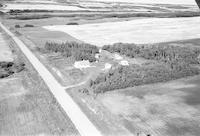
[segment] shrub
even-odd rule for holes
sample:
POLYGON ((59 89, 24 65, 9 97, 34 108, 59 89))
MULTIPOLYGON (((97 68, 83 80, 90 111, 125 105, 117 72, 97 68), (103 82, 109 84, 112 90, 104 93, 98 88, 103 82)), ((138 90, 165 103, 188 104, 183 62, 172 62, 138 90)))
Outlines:
POLYGON ((20 28, 20 25, 15 25, 15 28, 20 28))
POLYGON ((22 63, 17 64, 19 63, 9 62, 0 62, 0 78, 10 77, 8 76, 15 74, 13 73, 18 73, 25 69, 25 65, 26 64, 22 63))
POLYGON ((84 88, 77 90, 81 93, 89 95, 89 90, 85 88, 84 88))
POLYGON ((15 31, 15 34, 19 36, 23 35, 18 31, 15 31))
POLYGON ((67 25, 80 25, 78 23, 74 22, 70 22, 70 23, 65 24, 67 25))
POLYGON ((27 24, 25 25, 23 26, 25 27, 34 27, 34 25, 27 24))

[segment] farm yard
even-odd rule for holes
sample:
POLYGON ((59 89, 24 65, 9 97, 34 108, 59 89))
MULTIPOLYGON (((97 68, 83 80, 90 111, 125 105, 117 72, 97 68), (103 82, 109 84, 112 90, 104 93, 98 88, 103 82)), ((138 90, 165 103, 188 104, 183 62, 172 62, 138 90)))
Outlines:
POLYGON ((90 136, 91 130, 95 130, 97 134, 113 136, 183 136, 199 136, 200 130, 200 92, 200 75, 200 13, 195 1, 183 0, 171 0, 167 1, 155 0, 78 0, 74 1, 68 0, 6 0, 0 2, 1 22, 14 36, 10 37, 4 31, 0 29, 0 72, 3 73, 0 79, 0 129, 0 135, 82 135, 86 133, 90 136), (92 129, 82 129, 87 127, 92 129))

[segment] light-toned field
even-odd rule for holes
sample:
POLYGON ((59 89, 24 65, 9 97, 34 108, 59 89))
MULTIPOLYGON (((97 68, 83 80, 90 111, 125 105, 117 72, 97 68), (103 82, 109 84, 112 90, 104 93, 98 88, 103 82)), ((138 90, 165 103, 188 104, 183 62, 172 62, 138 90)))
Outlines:
POLYGON ((179 80, 155 85, 148 85, 134 88, 130 89, 125 89, 120 91, 116 91, 109 93, 103 95, 98 98, 107 109, 114 115, 121 117, 127 129, 128 129, 135 134, 141 132, 146 134, 150 134, 154 136, 199 136, 200 132, 200 98, 200 85, 199 87, 200 78, 199 76, 191 78, 179 80))
POLYGON ((4 8, 4 10, 52 10, 67 11, 71 11, 84 10, 88 10, 86 9, 75 6, 62 5, 48 4, 48 6, 45 4, 22 4, 16 3, 18 4, 10 3, 8 4, 6 4, 4 8))
MULTIPOLYGON (((86 1, 94 1, 109 2, 121 2, 136 3, 147 3, 152 4, 150 3, 165 4, 187 4, 192 5, 196 4, 194 0, 85 0, 86 1)), ((85 1, 83 0, 81 0, 83 1, 85 1)))
POLYGON ((171 41, 191 39, 200 37, 200 17, 195 17, 191 18, 155 18, 141 19, 129 21, 115 22, 111 22, 92 24, 78 25, 68 26, 70 25, 47 26, 42 27, 50 31, 59 31, 67 33, 76 38, 87 43, 93 44, 99 46, 120 42, 127 43, 135 43, 140 44, 151 43, 166 42, 171 41))
POLYGON ((45 3, 47 4, 52 3, 50 4, 58 3, 52 0, 15 0, 16 3, 20 2, 21 3, 45 3))
POLYGON ((107 7, 112 7, 112 5, 107 3, 97 2, 79 2, 79 5, 85 7, 93 7, 93 8, 97 7, 95 8, 100 7, 102 8, 107 7))
POLYGON ((9 47, 9 45, 5 38, 5 37, 0 31, 0 61, 9 61, 7 62, 13 61, 13 58, 11 50, 9 47))

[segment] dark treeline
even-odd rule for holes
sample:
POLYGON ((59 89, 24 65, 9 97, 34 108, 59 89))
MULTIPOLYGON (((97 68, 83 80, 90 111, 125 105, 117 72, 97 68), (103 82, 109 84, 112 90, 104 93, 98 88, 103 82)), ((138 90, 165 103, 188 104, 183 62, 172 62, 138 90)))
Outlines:
POLYGON ((34 25, 29 24, 25 24, 24 27, 34 27, 34 25))
POLYGON ((154 83, 167 81, 184 77, 191 76, 199 74, 199 69, 193 66, 193 64, 199 64, 197 58, 200 53, 200 49, 198 48, 174 46, 161 45, 143 46, 139 46, 132 44, 123 44, 115 44, 111 46, 104 46, 103 49, 112 52, 116 52, 122 55, 125 55, 132 58, 136 57, 140 57, 151 60, 157 60, 154 62, 146 63, 141 66, 137 65, 123 66, 119 66, 110 70, 109 72, 99 75, 95 80, 90 82, 90 86, 94 91, 94 93, 100 93, 117 89, 121 89, 140 85, 154 83))
POLYGON ((84 43, 71 42, 61 43, 53 43, 47 42, 45 45, 45 49, 51 52, 55 52, 56 53, 58 52, 63 54, 64 56, 69 57, 75 57, 73 58, 77 61, 86 60, 90 60, 88 61, 92 62, 96 61, 95 54, 99 52, 99 51, 98 47, 88 44, 84 43))
POLYGON ((197 58, 200 53, 200 48, 194 47, 187 47, 175 46, 159 44, 157 45, 148 45, 138 46, 134 44, 129 44, 118 43, 111 45, 107 45, 102 48, 104 50, 106 50, 112 53, 115 52, 119 53, 119 54, 127 56, 132 58, 137 57, 141 57, 146 59, 155 60, 166 62, 184 61, 185 62, 191 64, 197 64, 198 62, 197 58))
POLYGON ((21 13, 25 13, 38 12, 52 12, 54 11, 48 10, 38 10, 30 9, 18 10, 14 10, 12 9, 8 12, 11 14, 21 13))
POLYGON ((93 89, 94 93, 102 93, 113 90, 118 89, 122 89, 124 88, 137 86, 141 85, 154 83, 168 81, 175 79, 182 78, 180 77, 192 76, 198 74, 199 74, 199 70, 197 68, 193 67, 183 67, 183 65, 179 63, 175 65, 180 68, 179 69, 171 69, 170 66, 169 66, 162 63, 159 64, 148 64, 141 66, 136 65, 128 66, 120 66, 114 69, 112 69, 107 73, 99 75, 94 81, 90 80, 90 86, 93 89))

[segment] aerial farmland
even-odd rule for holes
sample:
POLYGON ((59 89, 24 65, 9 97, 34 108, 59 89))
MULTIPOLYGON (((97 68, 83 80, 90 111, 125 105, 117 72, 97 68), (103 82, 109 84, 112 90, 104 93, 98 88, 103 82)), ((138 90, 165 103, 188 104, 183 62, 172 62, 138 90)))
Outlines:
POLYGON ((18 135, 22 136, 33 135, 100 136, 199 136, 200 132, 200 35, 200 11, 195 1, 185 0, 171 0, 167 1, 161 0, 5 0, 0 2, 0 109, 0 135, 18 135))

